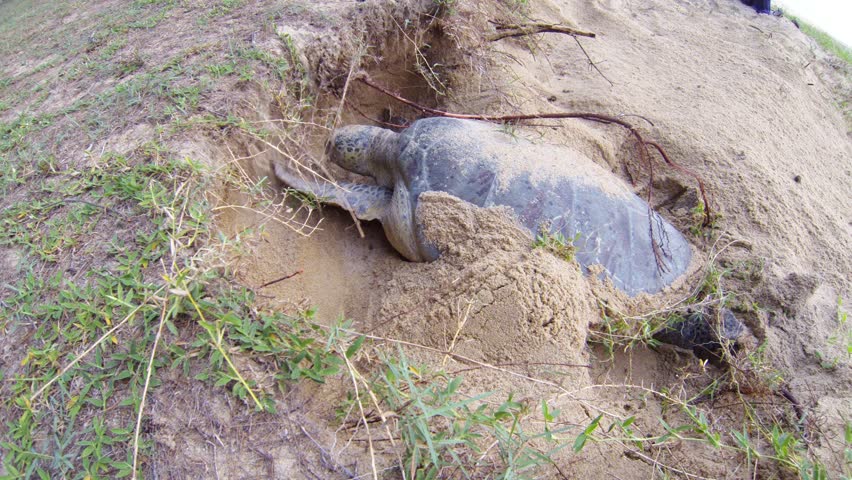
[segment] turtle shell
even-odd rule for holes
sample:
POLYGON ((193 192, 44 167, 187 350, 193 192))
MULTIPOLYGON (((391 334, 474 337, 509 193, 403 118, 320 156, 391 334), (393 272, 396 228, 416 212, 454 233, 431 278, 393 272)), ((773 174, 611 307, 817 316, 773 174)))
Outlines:
POLYGON ((577 151, 565 147, 537 144, 512 134, 506 127, 490 123, 441 117, 418 120, 400 134, 397 185, 408 189, 414 212, 419 195, 427 191, 443 191, 480 207, 507 206, 514 211, 518 221, 535 236, 543 231, 574 239, 575 257, 585 271, 597 264, 604 266, 602 275, 608 276, 616 286, 630 295, 659 292, 686 272, 692 257, 692 248, 681 233, 652 209, 621 180, 577 151))

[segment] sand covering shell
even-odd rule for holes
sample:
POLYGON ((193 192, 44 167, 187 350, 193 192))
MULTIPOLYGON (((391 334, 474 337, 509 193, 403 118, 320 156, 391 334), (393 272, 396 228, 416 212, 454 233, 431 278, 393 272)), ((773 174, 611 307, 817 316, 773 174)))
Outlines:
POLYGON ((426 264, 407 264, 397 272, 384 295, 381 317, 393 320, 385 326, 386 334, 446 350, 455 342, 453 352, 479 360, 496 363, 549 361, 584 363, 587 326, 599 316, 590 289, 577 264, 564 261, 541 249, 533 249, 531 236, 512 217, 509 207, 479 208, 440 191, 421 194, 418 211, 427 239, 438 247, 442 254, 439 260, 426 264))

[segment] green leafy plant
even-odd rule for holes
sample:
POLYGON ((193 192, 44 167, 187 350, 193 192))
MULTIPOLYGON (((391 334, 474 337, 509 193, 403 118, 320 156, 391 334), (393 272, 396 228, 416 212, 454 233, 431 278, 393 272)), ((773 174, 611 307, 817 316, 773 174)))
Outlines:
MULTIPOLYGON (((540 403, 544 427, 542 432, 530 433, 524 429, 525 420, 532 412, 528 403, 515 401, 512 395, 495 407, 485 402, 492 394, 487 392, 467 397, 461 393, 462 377, 448 377, 444 372, 432 372, 424 367, 412 365, 400 349, 395 358, 383 358, 384 369, 378 379, 371 385, 371 389, 386 407, 385 416, 392 412, 405 449, 402 465, 406 467, 405 478, 418 479, 442 478, 450 468, 463 478, 479 478, 484 475, 496 478, 524 478, 541 467, 552 463, 552 456, 568 445, 560 436, 568 429, 552 427, 560 412, 551 408, 545 400, 540 403), (488 455, 482 445, 497 442, 496 456, 488 455)), ((352 408, 353 396, 349 396, 349 406, 339 409, 339 416, 344 417, 352 408)))
POLYGON ((574 243, 582 236, 578 231, 572 238, 568 239, 560 232, 552 233, 544 229, 537 235, 532 248, 542 248, 549 251, 558 257, 566 261, 573 261, 576 250, 574 243))

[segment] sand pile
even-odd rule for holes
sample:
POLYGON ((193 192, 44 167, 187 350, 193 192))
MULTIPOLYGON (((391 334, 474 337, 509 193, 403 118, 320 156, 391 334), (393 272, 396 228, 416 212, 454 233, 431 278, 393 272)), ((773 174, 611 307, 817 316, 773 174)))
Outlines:
POLYGON ((512 217, 511 209, 503 208, 481 209, 446 194, 432 192, 421 195, 417 213, 423 221, 425 235, 442 253, 441 259, 429 264, 403 264, 396 270, 383 293, 380 330, 386 335, 447 350, 479 360, 493 363, 558 361, 568 363, 586 363, 585 343, 588 324, 598 318, 598 312, 588 286, 576 263, 568 263, 541 249, 531 249, 533 239, 512 217))

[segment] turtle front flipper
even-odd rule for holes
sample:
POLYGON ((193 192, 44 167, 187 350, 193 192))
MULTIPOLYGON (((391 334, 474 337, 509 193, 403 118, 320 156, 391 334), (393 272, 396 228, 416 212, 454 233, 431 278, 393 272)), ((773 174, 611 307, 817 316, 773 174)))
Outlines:
POLYGON ((310 180, 284 169, 280 164, 274 164, 274 170, 275 176, 290 187, 299 191, 315 195, 320 202, 337 206, 353 212, 358 219, 365 220, 381 220, 385 215, 391 203, 392 193, 391 189, 381 186, 343 182, 332 183, 325 181, 310 180))
POLYGON ((392 197, 386 210, 380 220, 382 224, 387 240, 401 256, 412 262, 429 262, 438 259, 440 253, 426 238, 421 228, 417 215, 417 209, 418 195, 411 193, 404 183, 400 182, 394 188, 392 197))

